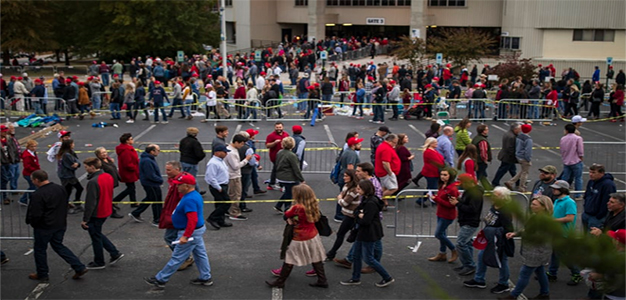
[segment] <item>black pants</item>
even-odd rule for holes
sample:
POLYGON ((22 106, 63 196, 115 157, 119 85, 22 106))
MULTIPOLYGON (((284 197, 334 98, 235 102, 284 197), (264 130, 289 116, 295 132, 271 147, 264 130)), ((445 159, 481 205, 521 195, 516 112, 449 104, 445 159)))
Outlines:
POLYGON ((332 248, 327 253, 327 257, 333 259, 331 258, 335 258, 337 250, 340 248, 345 238, 345 235, 353 228, 355 221, 355 219, 351 217, 345 216, 344 216, 343 220, 336 234, 336 239, 334 243, 332 248))
POLYGON ((273 164, 271 172, 269 184, 272 185, 274 185, 276 182, 276 164, 274 161, 273 164))
POLYGON ((398 102, 394 101, 390 101, 389 104, 390 104, 392 109, 393 115, 391 118, 396 119, 398 118, 398 102))
POLYGON ((127 196, 129 196, 131 202, 136 202, 136 189, 135 182, 127 182, 126 185, 126 189, 124 190, 113 199, 113 202, 116 203, 121 201, 127 196))
MULTIPOLYGON (((80 183, 76 177, 69 179, 61 179, 62 186, 64 187, 69 198, 71 196, 72 188, 76 189, 75 200, 77 202, 81 201, 81 196, 84 189, 80 183)), ((81 205, 79 204, 75 204, 79 206, 81 205)))
POLYGON ((49 270, 47 262, 47 249, 49 243, 51 248, 76 271, 79 272, 85 269, 85 266, 72 251, 63 244, 63 240, 66 228, 62 228, 60 229, 34 229, 34 255, 37 274, 40 278, 44 278, 48 277, 49 270))
POLYGON ((245 202, 248 194, 247 192, 249 189, 252 183, 252 174, 246 174, 242 173, 241 182, 242 187, 242 191, 240 201, 240 206, 239 204, 240 209, 248 208, 245 202))
POLYGON ((597 118, 601 117, 600 116, 600 106, 601 102, 592 101, 590 110, 588 114, 588 117, 592 115, 592 114, 597 118))
POLYGON ((162 208, 162 204, 147 204, 142 202, 158 202, 162 201, 162 195, 161 188, 157 187, 142 185, 147 196, 143 199, 141 204, 133 211, 131 213, 133 216, 138 217, 150 206, 152 206, 153 220, 154 223, 159 223, 162 208))
POLYGON ((276 204, 275 207, 281 209, 284 205, 284 207, 283 211, 287 211, 290 207, 293 200, 292 189, 295 186, 299 184, 300 183, 295 182, 293 183, 281 183, 284 188, 284 193, 276 204))
POLYGON ((102 227, 107 218, 96 218, 92 217, 86 225, 89 226, 88 231, 92 242, 92 246, 94 254, 94 263, 100 266, 105 265, 104 254, 103 249, 107 251, 112 257, 119 255, 119 251, 118 251, 113 243, 102 233, 102 227))
MULTIPOLYGON (((209 216, 207 220, 213 221, 221 225, 225 223, 225 214, 229 209, 232 203, 215 203, 215 209, 209 216)), ((228 184, 221 184, 221 192, 209 185, 209 191, 213 196, 215 201, 230 201, 228 193, 228 184)))

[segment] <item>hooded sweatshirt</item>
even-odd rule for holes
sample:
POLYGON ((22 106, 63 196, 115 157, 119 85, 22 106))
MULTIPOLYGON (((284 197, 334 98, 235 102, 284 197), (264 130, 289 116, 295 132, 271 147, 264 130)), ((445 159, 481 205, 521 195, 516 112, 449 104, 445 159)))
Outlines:
POLYGON ((377 197, 372 195, 368 197, 363 197, 361 203, 354 211, 354 215, 357 216, 361 213, 364 214, 363 218, 355 218, 359 227, 356 239, 357 241, 366 242, 374 242, 380 240, 384 235, 380 218, 380 213, 385 203, 377 197))
POLYGON ((596 181, 590 180, 587 185, 584 195, 584 213, 600 219, 604 218, 608 212, 607 203, 610 197, 610 194, 616 192, 616 187, 614 181, 614 177, 610 173, 606 173, 603 177, 596 181))
POLYGON ((528 135, 524 133, 517 134, 515 149, 516 147, 515 155, 518 160, 524 160, 530 162, 532 158, 532 149, 533 143, 532 138, 528 135))
POLYGON ((139 178, 142 185, 146 186, 159 187, 163 182, 160 171, 159 167, 154 156, 146 152, 143 152, 140 157, 139 166, 139 178))

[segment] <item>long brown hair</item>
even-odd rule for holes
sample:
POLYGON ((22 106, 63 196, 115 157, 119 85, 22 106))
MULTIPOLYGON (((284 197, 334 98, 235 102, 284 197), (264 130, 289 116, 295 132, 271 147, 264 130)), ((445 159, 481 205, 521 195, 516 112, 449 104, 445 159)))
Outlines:
POLYGON ((457 168, 458 170, 462 170, 463 166, 462 165, 466 158, 471 158, 474 162, 474 169, 477 170, 477 166, 478 152, 476 146, 472 144, 468 144, 470 145, 467 145, 464 151, 459 158, 457 164, 457 168))
POLYGON ((74 142, 72 139, 68 139, 63 141, 56 156, 57 159, 60 160, 62 159, 64 154, 67 153, 71 154, 71 155, 77 157, 73 149, 72 151, 71 145, 75 143, 74 142))
POLYGON ((305 184, 300 184, 293 187, 292 191, 294 199, 294 204, 299 204, 303 206, 305 210, 306 217, 308 222, 313 223, 318 221, 321 214, 319 210, 319 206, 314 192, 311 187, 305 184))

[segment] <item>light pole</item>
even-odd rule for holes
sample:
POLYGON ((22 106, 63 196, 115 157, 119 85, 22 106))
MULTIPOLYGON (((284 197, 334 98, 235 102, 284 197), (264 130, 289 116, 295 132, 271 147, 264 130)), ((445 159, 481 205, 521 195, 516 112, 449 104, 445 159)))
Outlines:
POLYGON ((225 9, 225 0, 221 0, 220 4, 220 8, 221 30, 221 36, 220 34, 221 42, 221 46, 222 66, 222 74, 224 78, 227 78, 227 53, 226 36, 226 32, 225 9))

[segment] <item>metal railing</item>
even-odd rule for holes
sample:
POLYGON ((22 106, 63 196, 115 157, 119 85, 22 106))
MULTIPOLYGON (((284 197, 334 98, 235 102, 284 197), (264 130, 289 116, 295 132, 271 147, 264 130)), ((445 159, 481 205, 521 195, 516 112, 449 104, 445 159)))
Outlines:
POLYGON ((605 168, 606 172, 615 175, 621 175, 622 179, 626 179, 624 175, 626 175, 626 142, 610 142, 588 141, 583 141, 585 155, 584 159, 585 163, 593 163, 602 164, 605 168))
MULTIPOLYGON (((27 206, 23 206, 19 204, 19 201, 13 201, 9 204, 0 206, 0 240, 28 240, 33 239, 33 231, 32 227, 25 223, 25 219, 27 210, 27 206)), ((8 193, 12 192, 17 193, 31 193, 35 190, 0 190, 0 193, 8 193)))

